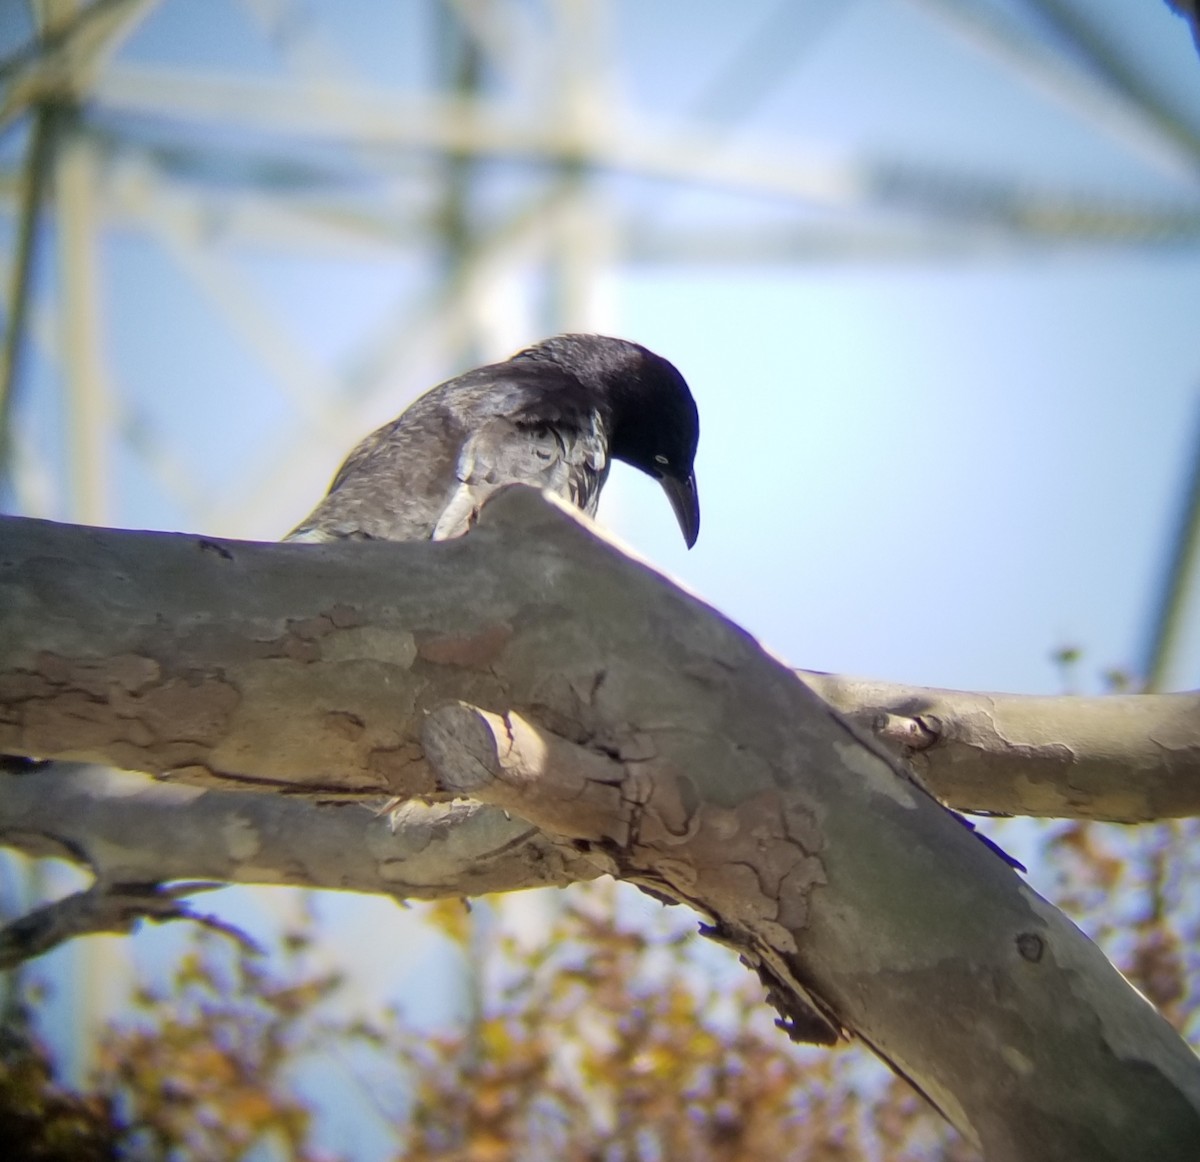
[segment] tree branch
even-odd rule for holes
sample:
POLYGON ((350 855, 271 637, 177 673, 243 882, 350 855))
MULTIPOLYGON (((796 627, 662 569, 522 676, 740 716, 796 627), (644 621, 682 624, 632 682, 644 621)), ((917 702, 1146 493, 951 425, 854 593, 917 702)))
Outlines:
MULTIPOLYGON (((175 550, 167 573, 154 577, 154 554, 167 538, 150 534, 105 561, 116 543, 97 545, 99 556, 74 567, 75 547, 42 542, 52 526, 6 518, 0 525, 13 567, 7 583, 11 615, 0 629, 44 612, 41 655, 30 667, 5 650, 0 666, 0 748, 12 752, 108 762, 218 786, 307 788, 314 793, 368 797, 429 791, 418 738, 386 726, 386 703, 397 696, 427 709, 459 694, 459 677, 470 673, 474 700, 504 699, 487 659, 502 652, 513 628, 503 621, 478 618, 465 636, 457 611, 479 603, 470 585, 451 585, 426 630, 371 628, 370 603, 353 605, 339 589, 316 611, 288 617, 264 607, 229 611, 241 620, 227 640, 218 607, 193 620, 186 640, 172 641, 166 627, 178 573, 197 569, 225 600, 252 577, 261 555, 306 553, 312 566, 314 546, 222 545, 204 538, 170 538, 175 550), (332 669, 340 672, 350 699, 369 697, 373 729, 326 696, 313 714, 292 722, 272 711, 295 696, 309 698, 332 669), (87 608, 110 598, 122 603, 127 622, 105 621, 104 642, 87 627, 73 645, 53 635, 64 630, 63 607, 87 608), (117 577, 137 569, 166 608, 160 625, 152 611, 122 598, 117 577), (220 658, 224 644, 237 645, 238 658, 220 658), (156 658, 161 651, 175 669, 166 673, 156 658), (140 638, 139 653, 128 650, 130 638, 140 638), (227 718, 235 729, 220 739, 227 718)), ((801 672, 804 682, 907 759, 943 801, 964 810, 1131 821, 1200 813, 1200 694, 1091 698, 1041 698, 931 690, 801 672)), ((448 558, 409 575, 418 586, 433 584, 455 564, 448 558)), ((390 546, 358 546, 363 565, 392 555, 390 546)), ((358 587, 371 584, 371 567, 355 573, 358 587)), ((75 530, 74 537, 97 538, 98 530, 75 530)))
POLYGON ((44 769, 20 774, 0 774, 0 843, 34 857, 54 856, 82 865, 107 883, 207 879, 233 883, 278 884, 394 895, 400 898, 431 899, 564 885, 599 875, 596 866, 570 848, 556 843, 525 821, 479 803, 405 804, 393 823, 362 804, 316 804, 298 798, 167 785, 143 775, 58 762, 44 769))
POLYGON ((74 938, 98 933, 128 935, 142 919, 157 922, 188 919, 229 936, 254 951, 261 951, 245 934, 215 917, 195 912, 182 896, 223 886, 209 883, 184 883, 165 887, 156 883, 97 883, 91 887, 35 909, 0 929, 0 971, 8 971, 24 961, 41 955, 74 938))
POLYGON ((1127 822, 1200 815, 1200 697, 1199 693, 1090 697, 1044 697, 937 690, 799 670, 799 676, 830 703, 905 758, 940 799, 961 810, 1011 815, 1062 817, 1127 822))
POLYGON ((397 794, 449 799, 464 792, 510 810, 624 878, 697 908, 770 984, 776 1005, 808 1032, 824 1027, 854 1034, 915 1083, 992 1162, 1149 1157, 1190 1161, 1200 1153, 1200 1065, 1188 1048, 1085 938, 931 796, 892 755, 831 708, 738 628, 523 488, 495 499, 469 536, 441 544, 254 545, 23 522, 7 525, 0 567, 0 742, 7 751, 140 765, 174 779, 273 787, 312 796, 397 794))

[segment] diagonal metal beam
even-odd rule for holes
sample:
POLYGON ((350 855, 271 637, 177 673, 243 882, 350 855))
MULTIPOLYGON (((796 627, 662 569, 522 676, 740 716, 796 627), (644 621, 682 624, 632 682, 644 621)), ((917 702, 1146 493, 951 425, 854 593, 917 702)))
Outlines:
MULTIPOLYGON (((1189 600, 1196 596, 1194 583, 1200 564, 1200 423, 1198 421, 1189 451, 1190 459, 1181 503, 1169 547, 1165 566, 1154 601, 1140 669, 1144 693, 1160 692, 1169 679, 1171 666, 1184 622, 1189 600)), ((1200 422, 1200 407, 1196 416, 1200 422)))
POLYGON ((1137 69, 1130 65, 1118 46, 1103 34, 1097 23, 1075 7, 1060 0, 1024 0, 1040 17, 1077 52, 1091 73, 1115 95, 1136 110, 1166 139, 1173 142, 1200 167, 1200 137, 1160 96, 1137 69))
MULTIPOLYGON (((253 472, 239 481, 236 489, 214 503, 208 528, 233 535, 262 534, 259 522, 268 510, 274 511, 309 474, 313 461, 342 453, 382 419, 377 401, 385 389, 393 399, 393 407, 405 401, 403 390, 414 392, 434 382, 421 377, 445 369, 448 360, 431 357, 437 352, 458 350, 472 332, 480 300, 494 284, 497 271, 510 267, 516 253, 525 251, 543 237, 574 192, 561 182, 525 203, 512 216, 476 239, 471 254, 443 285, 399 327, 390 316, 380 332, 369 337, 340 373, 342 387, 333 402, 338 406, 330 423, 318 429, 304 423, 281 429, 270 446, 263 446, 253 472)), ((293 504, 289 520, 302 516, 301 506, 293 504)))
POLYGON ((1198 49, 1200 49, 1200 4, 1195 0, 1167 0, 1169 7, 1188 22, 1190 28, 1198 49))
POLYGON ((334 421, 336 382, 318 367, 301 338, 221 252, 207 243, 202 216, 193 215, 165 190, 156 200, 156 212, 148 221, 151 234, 187 274, 234 334, 275 380, 307 423, 319 428, 334 421))
POLYGON ((95 70, 158 0, 95 0, 73 17, 56 26, 0 63, 0 86, 7 89, 0 101, 0 130, 32 105, 46 100, 79 97, 89 82, 95 70))
POLYGON ((1200 183, 1200 149, 1149 117, 1145 108, 1100 80, 1093 72, 1083 69, 984 5, 967 0, 905 0, 911 7, 926 12, 943 27, 987 54, 1042 93, 1082 117, 1146 161, 1172 177, 1200 183))

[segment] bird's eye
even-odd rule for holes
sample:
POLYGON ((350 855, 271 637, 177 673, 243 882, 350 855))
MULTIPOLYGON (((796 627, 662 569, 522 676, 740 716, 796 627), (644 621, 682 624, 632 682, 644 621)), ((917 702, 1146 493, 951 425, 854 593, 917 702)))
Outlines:
POLYGON ((668 465, 669 461, 667 456, 661 454, 657 454, 653 457, 657 464, 664 466, 668 465))

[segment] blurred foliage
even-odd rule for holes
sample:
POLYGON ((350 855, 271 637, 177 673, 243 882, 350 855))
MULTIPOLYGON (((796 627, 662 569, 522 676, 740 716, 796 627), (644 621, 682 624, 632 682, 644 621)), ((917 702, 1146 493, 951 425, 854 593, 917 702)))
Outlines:
POLYGON ((117 1159, 118 1124, 109 1097, 99 1092, 81 1096, 69 1092, 55 1082, 51 1055, 35 1035, 30 1005, 13 994, 6 1008, 0 1035, 0 1158, 23 1162, 106 1162, 117 1159))
POLYGON ((308 1056, 332 1050, 343 1031, 337 1024, 320 1019, 319 1006, 342 986, 337 975, 319 975, 280 980, 262 959, 244 947, 204 937, 182 958, 171 979, 158 988, 140 988, 133 999, 134 1016, 110 1032, 101 1043, 95 1088, 114 1099, 125 1125, 123 1145, 127 1154, 140 1158, 239 1159, 265 1141, 279 1145, 285 1158, 314 1162, 320 1157, 308 1149, 313 1113, 291 1087, 293 1069, 308 1056))
POLYGON ((500 939, 494 973, 484 973, 485 999, 476 1025, 447 1035, 419 1038, 399 1029, 398 1049, 413 1065, 413 1114, 406 1128, 404 1157, 414 1162, 490 1162, 508 1159, 606 1160, 810 1158, 819 1159, 970 1158, 909 1088, 853 1054, 797 1049, 776 1028, 749 973, 706 973, 691 932, 679 927, 652 936, 617 921, 616 892, 599 885, 574 895, 544 938, 523 947, 510 937, 500 939))
MULTIPOLYGON (((600 883, 558 894, 544 922, 507 923, 505 902, 448 901, 414 910, 445 937, 445 957, 458 961, 467 998, 460 1020, 429 1032, 417 1011, 353 1017, 342 980, 310 964, 317 951, 306 932, 294 932, 270 961, 213 933, 199 932, 169 979, 139 990, 122 1021, 107 1031, 87 1094, 73 1095, 56 1084, 49 1059, 23 1020, 8 1021, 0 1082, 0 1157, 8 1159, 295 1159, 312 1162, 360 1156, 363 1141, 411 1162, 499 1162, 504 1159, 574 1162, 721 1162, 768 1157, 854 1162, 964 1162, 977 1156, 910 1089, 855 1047, 829 1052, 792 1045, 774 1026, 756 981, 723 951, 693 938, 694 920, 682 909, 663 909, 647 923, 644 909, 629 908, 630 890, 600 883), (361 1129, 355 1135, 320 1128, 332 1105, 361 1129)), ((1194 890, 1200 858, 1200 823, 1189 821, 1134 828, 1073 823, 1044 825, 1045 862, 1059 881, 1053 894, 1184 1034, 1196 1041, 1200 922, 1194 890)))
POLYGON ((1057 825, 1048 843, 1047 858, 1059 881, 1050 897, 1080 925, 1195 1048, 1200 1049, 1200 892, 1200 820, 1188 819, 1134 827, 1076 822, 1057 825))
MULTIPOLYGON (((483 952, 466 924, 489 905, 437 904, 420 910, 470 965, 463 977, 479 994, 457 1026, 430 1033, 399 1010, 366 1020, 345 1015, 342 981, 307 966, 308 937, 294 933, 270 964, 237 942, 200 931, 169 979, 138 991, 126 1016, 104 1036, 87 1096, 66 1098, 56 1089, 44 1054, 33 1101, 43 1119, 68 1121, 71 1101, 98 1114, 100 1153, 4 1152, 3 1158, 284 1159, 318 1162, 355 1155, 321 1150, 318 1108, 344 1083, 357 1092, 358 1117, 373 1123, 374 1140, 394 1142, 394 1157, 416 1162, 487 1162, 504 1159, 598 1162, 779 1157, 831 1160, 918 1159, 964 1162, 972 1156, 911 1089, 854 1049, 833 1053, 794 1046, 775 1027, 756 981, 722 949, 698 943, 683 909, 665 909, 651 925, 620 920, 623 891, 610 884, 571 889, 535 939, 510 934, 491 916, 497 934, 483 952)), ((10 1091, 27 1064, 9 1072, 10 1091)))

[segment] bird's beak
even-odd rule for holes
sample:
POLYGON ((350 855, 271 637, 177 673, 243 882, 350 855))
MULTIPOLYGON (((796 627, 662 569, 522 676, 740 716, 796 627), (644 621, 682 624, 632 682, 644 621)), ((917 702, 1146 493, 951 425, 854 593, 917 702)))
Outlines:
POLYGON ((669 475, 662 476, 659 481, 670 502, 688 548, 694 545, 698 536, 700 524, 700 513, 694 473, 683 479, 669 475))

